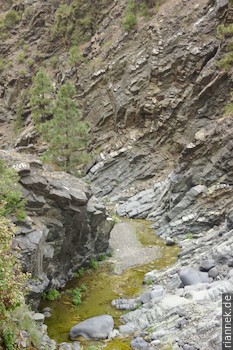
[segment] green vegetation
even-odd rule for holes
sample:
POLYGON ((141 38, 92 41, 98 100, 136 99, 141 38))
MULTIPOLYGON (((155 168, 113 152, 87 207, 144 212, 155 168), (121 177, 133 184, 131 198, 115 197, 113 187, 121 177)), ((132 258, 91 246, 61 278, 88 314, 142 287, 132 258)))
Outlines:
POLYGON ((187 238, 185 239, 193 239, 193 234, 190 232, 188 232, 185 237, 187 238))
POLYGON ((92 345, 88 347, 87 350, 100 350, 101 348, 100 347, 95 345, 92 345))
POLYGON ((74 276, 75 278, 80 277, 84 275, 85 270, 82 266, 78 271, 74 273, 74 276))
POLYGON ((97 260, 96 262, 96 259, 92 257, 90 260, 89 267, 94 269, 98 269, 99 268, 99 264, 97 260))
POLYGON ((86 292, 87 290, 87 286, 84 284, 83 284, 79 287, 81 288, 74 288, 73 292, 72 293, 73 298, 72 301, 75 306, 79 306, 82 302, 82 292, 86 292))
POLYGON ((21 305, 23 306, 18 307, 12 311, 12 318, 17 320, 17 326, 19 330, 23 331, 27 331, 30 335, 29 343, 32 342, 32 343, 36 348, 40 348, 41 342, 42 342, 40 330, 38 328, 35 322, 32 318, 29 308, 27 305, 21 305))
POLYGON ((76 91, 71 82, 66 82, 59 90, 55 101, 55 105, 53 111, 53 119, 44 123, 41 127, 40 131, 41 131, 43 139, 48 142, 48 148, 44 155, 44 160, 55 162, 61 168, 67 171, 71 171, 77 164, 81 164, 86 155, 85 149, 88 138, 89 126, 87 123, 80 121, 79 111, 78 110, 75 99, 76 95, 76 91))
POLYGON ((111 216, 114 223, 115 224, 122 222, 121 221, 119 217, 115 214, 113 213, 111 216))
POLYGON ((22 194, 18 182, 18 176, 16 172, 13 168, 9 168, 1 158, 0 160, 0 217, 5 216, 14 215, 20 220, 24 220, 26 215, 24 207, 25 207, 25 202, 22 198, 22 194))
POLYGON ((25 69, 21 69, 19 70, 19 74, 21 77, 25 77, 27 74, 27 70, 25 69))
POLYGON ((73 68, 74 66, 76 73, 76 77, 78 72, 78 67, 80 63, 85 62, 85 60, 83 56, 81 54, 77 46, 72 46, 69 51, 69 63, 73 68))
POLYGON ((30 57, 26 60, 26 64, 31 68, 34 66, 35 62, 33 58, 30 57))
POLYGON ((38 126, 43 122, 51 115, 52 111, 52 96, 53 90, 52 83, 50 79, 42 67, 37 73, 33 80, 32 86, 30 90, 30 104, 32 108, 32 115, 35 125, 38 126))
POLYGON ((5 69, 6 64, 5 59, 1 58, 0 59, 0 73, 4 71, 3 70, 5 69))
POLYGON ((160 2, 155 0, 128 0, 127 2, 124 19, 123 20, 123 24, 124 30, 129 31, 130 31, 137 27, 138 17, 138 16, 142 16, 146 18, 147 18, 154 12, 158 12, 158 9, 160 5, 160 2))
POLYGON ((82 297, 81 290, 79 288, 75 288, 73 291, 73 297, 72 301, 75 306, 76 306, 80 305, 82 301, 81 298, 82 297))
POLYGON ((153 284, 153 280, 152 277, 148 276, 147 278, 146 276, 145 283, 146 285, 150 285, 153 284))
POLYGON ((80 120, 79 111, 75 100, 76 96, 76 91, 74 85, 68 81, 60 87, 55 99, 53 95, 54 91, 51 81, 42 67, 37 73, 33 80, 33 84, 30 90, 30 104, 32 108, 32 114, 35 126, 39 132, 42 139, 48 143, 47 151, 43 155, 44 160, 55 164, 60 168, 66 171, 73 171, 76 165, 87 163, 91 159, 91 155, 85 151, 88 139, 89 128, 89 124, 80 120))
POLYGON ((225 70, 229 70, 232 66, 233 62, 233 40, 231 37, 232 37, 233 31, 233 24, 231 24, 227 26, 221 25, 219 25, 217 29, 217 35, 220 39, 227 38, 231 38, 228 43, 227 47, 226 48, 227 52, 224 57, 224 58, 219 61, 218 64, 219 67, 225 70))
POLYGON ((3 337, 4 343, 6 350, 15 350, 15 343, 16 337, 14 329, 8 325, 3 330, 3 337))
MULTIPOLYGON (((233 113, 233 102, 231 102, 230 103, 229 102, 225 108, 225 114, 228 115, 233 113)), ((233 91, 231 94, 231 101, 233 100, 233 91)))
POLYGON ((56 55, 54 56, 50 59, 50 63, 53 69, 56 69, 58 65, 59 61, 58 55, 57 57, 56 55))
MULTIPOLYGON (((230 24, 226 26, 222 25, 219 25, 217 29, 217 36, 221 39, 225 38, 229 38, 226 48, 227 53, 225 55, 221 60, 217 62, 217 65, 221 68, 226 71, 229 71, 233 66, 233 37, 232 39, 233 31, 233 24, 230 24)), ((225 110, 225 115, 228 115, 233 113, 233 103, 231 102, 226 105, 225 110)), ((231 100, 233 97, 233 93, 231 93, 231 100)))
POLYGON ((229 70, 231 68, 233 61, 233 52, 230 52, 226 54, 224 58, 219 61, 218 64, 219 67, 224 69, 225 70, 229 70))
POLYGON ((12 249, 12 243, 16 230, 16 228, 7 217, 14 215, 18 217, 18 219, 23 220, 25 216, 24 204, 18 183, 18 178, 17 174, 13 169, 8 167, 2 159, 0 159, 0 258, 0 335, 4 342, 5 350, 12 350, 16 349, 15 345, 16 337, 16 325, 12 320, 11 311, 21 304, 24 304, 24 298, 25 286, 27 275, 21 272, 21 267, 18 261, 16 254, 12 249))
POLYGON ((123 22, 123 26, 126 31, 129 31, 135 28, 137 24, 137 15, 136 11, 137 9, 136 4, 134 0, 128 0, 126 9, 125 16, 123 22))
POLYGON ((81 284, 80 288, 81 292, 86 292, 87 290, 87 286, 85 284, 81 284))
POLYGON ((101 254, 98 259, 100 261, 104 261, 108 258, 106 254, 101 254))
POLYGON ((10 29, 14 28, 15 25, 20 22, 22 15, 23 14, 14 10, 10 10, 6 13, 4 21, 5 23, 6 28, 10 29))
POLYGON ((0 37, 3 41, 4 40, 7 38, 9 30, 13 29, 16 25, 16 24, 20 22, 22 15, 22 13, 14 10, 10 10, 4 14, 0 15, 0 37))
POLYGON ((53 25, 51 29, 51 39, 62 39, 64 44, 68 47, 71 43, 74 44, 80 44, 85 42, 90 39, 90 37, 94 35, 98 27, 98 23, 102 17, 103 12, 106 8, 113 0, 73 0, 68 4, 61 4, 56 11, 53 25))
POLYGON ((61 297, 61 294, 58 290, 54 289, 52 290, 51 290, 46 293, 44 292, 42 295, 43 300, 47 300, 46 299, 50 301, 54 301, 61 297))

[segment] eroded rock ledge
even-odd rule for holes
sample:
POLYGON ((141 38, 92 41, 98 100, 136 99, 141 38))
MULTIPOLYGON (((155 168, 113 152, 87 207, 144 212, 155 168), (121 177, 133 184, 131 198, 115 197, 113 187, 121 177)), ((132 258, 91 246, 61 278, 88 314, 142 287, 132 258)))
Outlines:
POLYGON ((27 208, 28 218, 23 222, 17 222, 18 230, 15 240, 15 246, 20 248, 20 258, 25 272, 30 272, 33 278, 31 284, 32 291, 37 294, 48 288, 58 288, 63 286, 77 268, 88 263, 90 258, 107 251, 110 232, 113 226, 113 222, 106 212, 105 206, 93 196, 88 185, 79 179, 66 173, 45 171, 40 161, 28 156, 1 151, 0 157, 6 158, 19 174, 24 196, 27 201, 27 208))

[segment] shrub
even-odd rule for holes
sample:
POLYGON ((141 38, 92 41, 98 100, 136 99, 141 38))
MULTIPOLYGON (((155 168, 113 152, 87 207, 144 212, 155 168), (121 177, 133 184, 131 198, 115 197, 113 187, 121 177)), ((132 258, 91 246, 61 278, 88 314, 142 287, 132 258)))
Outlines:
POLYGON ((58 56, 54 56, 50 59, 50 63, 53 69, 57 68, 59 61, 59 60, 58 56))
POLYGON ((77 46, 72 46, 69 51, 69 62, 70 66, 75 68, 76 75, 77 77, 78 71, 78 66, 83 62, 85 62, 85 59, 80 52, 77 46))
POLYGON ((87 290, 87 286, 85 284, 81 284, 80 289, 81 292, 86 292, 87 290))
MULTIPOLYGON (((228 115, 233 113, 233 104, 231 101, 229 104, 228 102, 228 104, 225 108, 225 115, 228 115)), ((231 93, 231 100, 232 102, 233 97, 233 93, 231 93)))
POLYGON ((48 293, 43 293, 42 295, 42 299, 46 300, 46 299, 50 301, 54 301, 61 297, 61 293, 58 290, 54 289, 47 292, 48 293))
POLYGON ((21 13, 16 12, 18 11, 13 10, 9 10, 6 14, 5 19, 5 25, 8 29, 12 29, 21 19, 21 13))
POLYGON ((139 5, 139 11, 140 15, 145 16, 143 17, 148 17, 149 15, 149 10, 148 6, 145 1, 143 2, 139 5))
POLYGON ((146 276, 145 283, 146 285, 150 285, 153 284, 153 280, 152 277, 148 276, 147 278, 146 276))
POLYGON ((123 22, 123 26, 126 31, 129 31, 136 27, 137 23, 136 8, 136 6, 133 0, 129 0, 127 4, 125 16, 123 22))
POLYGON ((74 277, 77 277, 75 278, 79 277, 83 276, 83 275, 85 271, 85 270, 82 266, 79 270, 78 268, 78 271, 74 273, 74 277))
POLYGON ((113 0, 73 0, 68 4, 61 4, 58 8, 55 13, 54 23, 51 29, 51 39, 59 38, 63 40, 63 44, 67 45, 74 44, 78 44, 83 43, 90 39, 90 37, 94 35, 98 26, 98 22, 102 17, 103 11, 113 0))
POLYGON ((3 337, 4 343, 6 350, 15 350, 15 341, 16 337, 15 332, 13 328, 9 326, 5 326, 3 330, 3 337))
POLYGON ((231 67, 233 63, 233 52, 230 52, 226 54, 224 58, 217 62, 217 64, 219 67, 224 69, 225 70, 229 70, 231 67))
POLYGON ((34 66, 35 62, 33 58, 28 58, 26 62, 29 67, 32 68, 34 66))
POLYGON ((22 195, 20 187, 18 183, 19 178, 18 175, 14 169, 7 167, 4 161, 0 159, 0 216, 16 215, 19 220, 23 220, 26 216, 25 209, 25 200, 22 199, 22 195))
POLYGON ((33 345, 37 348, 40 348, 41 342, 41 332, 33 319, 28 307, 29 306, 23 305, 19 307, 18 307, 12 311, 12 318, 17 320, 17 327, 19 330, 26 331, 30 334, 30 338, 28 342, 32 341, 33 345))
POLYGON ((0 73, 3 72, 4 68, 5 70, 6 63, 4 59, 2 58, 0 58, 0 73))
POLYGON ((105 261, 107 259, 107 255, 105 254, 101 254, 99 257, 99 261, 105 261))
POLYGON ((10 222, 10 221, 3 217, 0 217, 0 233, 1 231, 0 240, 0 299, 0 304, 3 311, 5 310, 12 309, 24 302, 24 298, 23 293, 25 289, 25 284, 27 276, 21 272, 21 268, 17 260, 16 255, 12 251, 12 240, 14 236, 16 229, 10 222))
POLYGON ((73 300, 72 300, 74 305, 76 306, 80 305, 82 301, 81 298, 82 294, 81 296, 81 290, 79 288, 75 288, 73 291, 73 300))
MULTIPOLYGON (((217 64, 218 66, 226 71, 228 71, 232 68, 233 64, 233 39, 231 38, 228 43, 226 48, 228 52, 225 55, 217 64)), ((222 25, 218 26, 217 31, 217 33, 218 37, 222 39, 229 36, 232 37, 233 33, 233 24, 230 24, 226 26, 222 25)), ((225 115, 232 114, 233 112, 233 105, 232 101, 233 93, 231 93, 231 101, 226 105, 225 110, 225 115)))
POLYGON ((21 77, 25 77, 27 75, 27 71, 25 69, 21 69, 19 70, 19 74, 21 77))
POLYGON ((17 60, 18 63, 23 63, 25 60, 25 52, 22 50, 21 50, 18 55, 17 60))
POLYGON ((190 232, 189 231, 186 235, 186 239, 193 239, 193 234, 190 232))
POLYGON ((90 265, 89 263, 90 268, 97 269, 99 268, 99 263, 95 260, 96 259, 92 257, 90 261, 90 265))
MULTIPOLYGON (((217 65, 225 70, 229 70, 232 66, 233 62, 233 40, 230 40, 230 41, 227 46, 227 49, 228 53, 226 53, 225 57, 218 62, 217 61, 217 65)), ((230 24, 226 26, 222 25, 219 25, 217 29, 217 34, 220 39, 224 39, 223 38, 228 36, 232 36, 233 32, 233 24, 230 24)))

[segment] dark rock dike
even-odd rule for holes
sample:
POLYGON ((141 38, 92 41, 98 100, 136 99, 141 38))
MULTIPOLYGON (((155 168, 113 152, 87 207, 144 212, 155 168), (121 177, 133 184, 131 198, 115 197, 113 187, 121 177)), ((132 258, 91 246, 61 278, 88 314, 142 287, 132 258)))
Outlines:
POLYGON ((1 157, 6 158, 19 174, 24 196, 27 202, 26 206, 28 217, 24 222, 17 222, 18 229, 15 241, 15 247, 18 247, 24 271, 32 273, 31 287, 35 297, 44 290, 50 288, 60 288, 71 278, 74 271, 81 266, 88 264, 91 257, 98 257, 98 255, 107 251, 110 232, 113 226, 113 222, 106 212, 104 205, 92 195, 90 188, 84 182, 73 176, 62 172, 50 172, 43 169, 41 162, 31 157, 22 157, 15 153, 1 152, 1 157))

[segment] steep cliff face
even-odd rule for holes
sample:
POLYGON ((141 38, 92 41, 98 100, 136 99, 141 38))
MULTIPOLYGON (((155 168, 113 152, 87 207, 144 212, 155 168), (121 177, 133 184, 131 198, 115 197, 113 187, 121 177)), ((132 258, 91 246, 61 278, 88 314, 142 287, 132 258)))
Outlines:
POLYGON ((1 151, 1 157, 6 158, 19 173, 24 196, 27 201, 26 205, 28 216, 25 222, 17 222, 18 229, 14 244, 18 248, 24 271, 32 274, 31 288, 33 293, 37 294, 48 288, 60 288, 72 277, 74 271, 81 266, 88 265, 91 257, 97 257, 108 250, 108 243, 110 232, 113 226, 113 222, 107 214, 104 206, 93 196, 89 187, 82 181, 66 173, 44 171, 41 162, 32 157, 23 157, 15 153, 1 151))
MULTIPOLYGON (((116 56, 114 63, 104 72, 100 72, 95 88, 90 94, 95 102, 94 94, 102 96, 102 104, 107 103, 104 99, 104 88, 100 81, 109 76, 109 88, 112 98, 108 104, 108 108, 114 104, 114 112, 106 119, 104 113, 106 109, 102 108, 101 119, 95 131, 97 143, 102 143, 97 134, 109 125, 111 133, 105 133, 105 152, 101 153, 102 159, 89 170, 88 177, 94 184, 97 195, 106 195, 119 206, 116 213, 130 217, 147 217, 155 222, 156 231, 165 237, 170 235, 177 236, 190 232, 197 233, 223 222, 232 204, 231 131, 232 119, 230 114, 224 116, 224 108, 230 100, 230 92, 232 85, 232 74, 219 69, 217 63, 224 54, 225 42, 221 42, 217 37, 217 26, 221 23, 232 23, 232 5, 225 1, 203 1, 199 3, 185 2, 167 2, 162 6, 158 15, 139 31, 134 33, 131 38, 124 38, 123 43, 127 40, 128 46, 123 44, 116 56), (115 77, 113 67, 122 64, 115 77), (111 152, 106 151, 111 143, 111 152), (176 8, 180 4, 179 12, 176 8)), ((88 114, 94 113, 95 109, 91 109, 88 114)))
POLYGON ((226 18, 227 2, 219 2, 203 1, 199 3, 185 2, 168 2, 162 6, 158 14, 145 26, 130 36, 126 36, 118 46, 118 51, 114 56, 114 62, 99 73, 95 80, 94 88, 86 93, 86 101, 93 101, 85 111, 90 119, 94 115, 99 117, 96 130, 96 145, 101 145, 101 139, 97 136, 105 130, 103 139, 104 145, 103 160, 90 170, 90 176, 100 195, 119 193, 122 189, 125 196, 130 186, 129 195, 139 190, 144 181, 152 182, 165 179, 177 166, 181 153, 194 138, 195 134, 203 128, 210 129, 217 120, 222 117, 224 106, 229 98, 231 84, 231 78, 224 72, 219 70, 216 64, 222 53, 220 42, 216 37, 216 29, 219 23, 223 22, 226 18), (108 152, 108 147, 116 152, 108 152), (98 114, 95 106, 98 102, 98 114), (101 95, 101 101, 96 97, 101 95))

